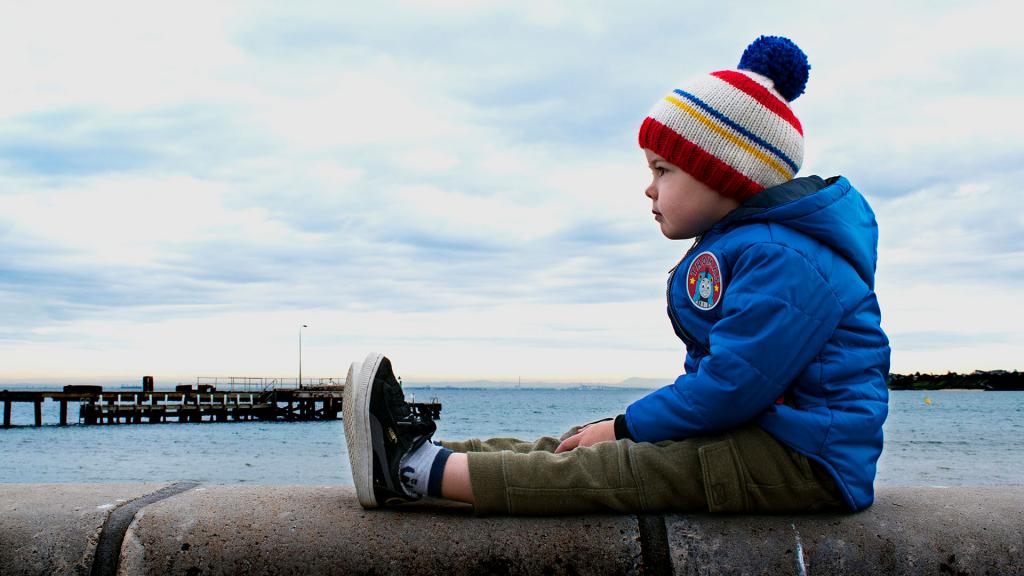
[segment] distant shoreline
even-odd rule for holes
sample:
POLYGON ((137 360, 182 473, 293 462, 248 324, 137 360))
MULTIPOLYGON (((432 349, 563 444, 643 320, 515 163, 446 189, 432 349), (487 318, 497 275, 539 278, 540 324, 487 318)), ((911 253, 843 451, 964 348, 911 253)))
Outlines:
POLYGON ((888 382, 889 390, 948 390, 971 391, 1024 391, 1024 375, 1017 371, 993 370, 995 371, 975 371, 969 374, 961 374, 950 372, 941 375, 916 373, 912 374, 890 374, 888 382))
MULTIPOLYGON (((963 374, 949 372, 945 374, 903 374, 891 373, 887 381, 888 389, 898 391, 902 390, 951 391, 1024 391, 1024 374, 1018 371, 995 370, 979 371, 963 374)), ((405 388, 412 390, 442 390, 449 389, 472 390, 578 390, 582 391, 619 390, 653 390, 669 384, 673 379, 630 378, 616 384, 546 382, 542 381, 517 384, 516 382, 483 380, 445 382, 441 381, 405 382, 405 388)), ((20 390, 61 389, 66 383, 33 383, 0 383, 0 390, 20 390)), ((138 384, 115 383, 99 384, 107 391, 141 392, 143 387, 138 384)), ((175 388, 165 385, 156 385, 154 392, 173 392, 175 388)))

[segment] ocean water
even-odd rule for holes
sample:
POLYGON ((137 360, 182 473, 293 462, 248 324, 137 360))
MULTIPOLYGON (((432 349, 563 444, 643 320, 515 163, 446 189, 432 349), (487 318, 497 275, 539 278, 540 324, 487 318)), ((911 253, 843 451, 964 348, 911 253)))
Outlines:
MULTIPOLYGON (((12 429, 0 429, 0 482, 163 482, 187 479, 210 483, 301 484, 335 485, 352 483, 341 421, 313 422, 248 422, 102 426, 33 426, 32 404, 14 404, 12 429)), ((1019 447, 1024 434, 1024 392, 895 391, 890 394, 890 415, 885 427, 885 448, 879 464, 877 483, 883 485, 947 485, 1024 484, 1024 451, 1019 447)), ((613 415, 649 391, 638 389, 409 389, 409 396, 423 402, 434 396, 444 405, 436 438, 461 439, 473 437, 511 436, 529 440, 542 435, 559 435, 571 426, 613 415)), ((56 423, 58 409, 55 402, 43 404, 43 422, 56 423)), ((77 405, 68 407, 71 420, 77 416, 77 405)))

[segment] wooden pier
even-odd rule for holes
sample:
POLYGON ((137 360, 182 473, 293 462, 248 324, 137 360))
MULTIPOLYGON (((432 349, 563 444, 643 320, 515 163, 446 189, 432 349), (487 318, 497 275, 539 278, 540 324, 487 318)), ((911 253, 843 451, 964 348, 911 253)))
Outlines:
MULTIPOLYGON (((185 422, 278 421, 336 420, 341 416, 343 385, 310 388, 255 391, 219 391, 209 386, 203 390, 153 391, 104 391, 99 387, 82 387, 68 386, 62 391, 0 391, 0 400, 3 404, 3 428, 10 428, 13 402, 34 403, 34 426, 42 426, 42 405, 46 398, 59 403, 59 426, 68 425, 68 403, 76 403, 79 407, 78 421, 86 425, 185 422)), ((434 401, 429 403, 410 403, 415 411, 429 414, 435 419, 440 418, 441 405, 434 401)))

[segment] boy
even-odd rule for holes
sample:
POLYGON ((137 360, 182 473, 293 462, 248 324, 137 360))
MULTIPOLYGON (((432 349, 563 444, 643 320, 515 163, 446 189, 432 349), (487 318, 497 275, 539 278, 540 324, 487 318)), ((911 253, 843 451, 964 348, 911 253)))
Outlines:
POLYGON ((809 69, 805 54, 787 38, 762 36, 746 49, 736 70, 718 71, 676 89, 656 105, 641 126, 639 140, 654 178, 645 192, 663 234, 670 239, 697 239, 668 278, 668 314, 676 333, 686 345, 685 372, 672 383, 636 401, 617 417, 571 430, 561 441, 545 437, 532 444, 510 439, 433 443, 434 422, 411 413, 387 358, 375 353, 352 365, 345 390, 344 427, 359 502, 365 507, 396 504, 426 495, 473 503, 477 513, 544 514, 608 511, 793 512, 866 508, 872 503, 875 466, 882 449, 882 426, 887 413, 888 340, 880 327, 880 313, 873 290, 878 230, 870 206, 845 178, 794 177, 803 159, 803 129, 788 104, 803 92, 809 69))

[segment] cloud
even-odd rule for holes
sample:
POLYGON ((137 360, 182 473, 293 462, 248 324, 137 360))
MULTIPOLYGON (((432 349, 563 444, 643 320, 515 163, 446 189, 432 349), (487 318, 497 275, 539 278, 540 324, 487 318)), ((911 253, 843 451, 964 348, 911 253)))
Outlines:
POLYGON ((1018 169, 1011 169, 1002 174, 991 172, 964 177, 961 181, 934 185, 896 199, 877 202, 877 215, 882 227, 880 275, 894 275, 903 283, 928 281, 940 284, 962 283, 968 274, 987 285, 1019 286, 1024 277, 1024 218, 1016 211, 1005 209, 1014 204, 1018 193, 1016 183, 1024 173, 1018 169))
POLYGON ((82 177, 98 174, 137 173, 141 172, 204 175, 216 173, 222 161, 266 153, 269 145, 246 128, 244 121, 229 108, 218 104, 184 104, 143 111, 117 112, 97 108, 68 107, 0 120, 0 164, 8 174, 52 179, 82 177))
POLYGON ((734 65, 746 44, 760 33, 790 34, 807 50, 813 67, 808 92, 793 104, 807 130, 805 173, 846 174, 873 201, 881 228, 878 294, 897 348, 893 364, 918 369, 946 364, 919 333, 955 334, 969 318, 979 336, 970 356, 997 365, 1018 331, 1002 314, 958 305, 965 281, 1005 305, 1021 279, 1021 220, 1013 210, 1024 145, 1011 119, 1022 81, 1013 74, 1024 52, 1001 3, 827 6, 797 1, 786 11, 767 5, 731 8, 716 4, 491 2, 440 1, 367 4, 320 2, 296 8, 276 3, 180 3, 162 9, 123 3, 67 9, 59 20, 46 5, 19 6, 0 21, 0 60, 13 88, 0 96, 0 344, 7 378, 45 372, 58 355, 69 372, 141 371, 146 366, 177 372, 290 369, 293 325, 314 322, 310 362, 394 346, 421 375, 570 377, 574 374, 659 377, 678 369, 680 349, 662 315, 665 273, 689 246, 661 239, 643 193, 647 175, 634 133, 646 110, 678 80, 734 65))

